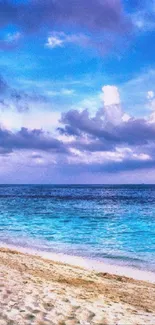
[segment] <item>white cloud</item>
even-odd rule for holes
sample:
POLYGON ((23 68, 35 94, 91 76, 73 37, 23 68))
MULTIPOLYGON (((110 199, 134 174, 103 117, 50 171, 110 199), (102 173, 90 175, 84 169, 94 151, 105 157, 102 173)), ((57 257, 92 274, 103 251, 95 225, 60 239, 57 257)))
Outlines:
POLYGON ((0 111, 0 118, 1 126, 7 129, 12 130, 18 130, 22 127, 23 127, 31 129, 37 128, 35 129, 42 129, 51 132, 57 127, 59 126, 59 122, 61 115, 59 112, 50 111, 49 109, 45 109, 44 109, 41 105, 36 107, 38 108, 32 107, 31 107, 29 111, 19 112, 18 112, 15 107, 14 109, 13 106, 11 110, 4 110, 0 111))
POLYGON ((47 40, 46 46, 53 49, 53 48, 58 47, 62 47, 64 43, 65 42, 61 39, 59 38, 61 37, 55 36, 49 36, 47 40))
POLYGON ((105 123, 111 123, 114 125, 120 124, 122 122, 123 112, 121 106, 121 104, 119 92, 118 88, 115 86, 111 86, 107 85, 102 87, 103 94, 103 98, 105 115, 105 123))
POLYGON ((147 98, 150 100, 154 98, 154 92, 152 91, 148 91, 147 94, 147 98))
POLYGON ((104 106, 105 118, 105 122, 110 122, 114 124, 118 124, 122 122, 128 121, 131 117, 129 114, 123 112, 121 105, 121 101, 119 91, 119 89, 115 86, 113 86, 107 85, 102 87, 102 93, 100 92, 93 96, 87 96, 89 97, 82 100, 71 107, 73 109, 77 109, 80 111, 84 110, 82 109, 87 109, 89 112, 90 116, 94 117, 94 115, 98 109, 104 106))
POLYGON ((56 31, 52 32, 48 38, 46 43, 45 46, 52 49, 58 47, 62 47, 66 44, 74 44, 82 46, 87 46, 85 45, 90 44, 90 38, 87 36, 83 34, 66 34, 63 32, 54 32, 56 31))
POLYGON ((149 160, 152 158, 147 154, 144 153, 136 154, 137 153, 133 154, 133 158, 145 161, 149 160))
POLYGON ((126 147, 122 148, 116 147, 116 150, 112 152, 113 151, 108 151, 97 153, 99 152, 92 152, 88 154, 87 152, 82 152, 74 148, 70 149, 71 152, 75 154, 75 155, 68 157, 68 162, 71 163, 79 164, 80 163, 91 164, 95 163, 100 164, 104 164, 112 162, 123 162, 123 160, 127 159, 132 160, 136 160, 138 159, 142 161, 146 161, 151 160, 151 157, 147 154, 142 152, 138 153, 133 149, 126 147))
POLYGON ((104 106, 107 106, 120 104, 120 97, 118 89, 116 86, 112 86, 108 85, 102 87, 103 95, 104 106))
POLYGON ((127 122, 131 117, 129 114, 125 113, 124 113, 122 117, 123 122, 127 122))

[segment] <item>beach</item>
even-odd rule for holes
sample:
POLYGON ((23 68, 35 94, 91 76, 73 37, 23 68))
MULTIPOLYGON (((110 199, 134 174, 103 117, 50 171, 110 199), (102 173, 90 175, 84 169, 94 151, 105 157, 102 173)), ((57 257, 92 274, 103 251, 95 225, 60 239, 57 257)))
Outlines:
POLYGON ((87 325, 104 325, 155 324, 155 284, 145 281, 136 280, 128 277, 89 270, 76 266, 50 260, 36 255, 32 255, 2 247, 0 250, 0 325, 16 325, 21 324, 48 325, 74 325, 78 324, 87 325))

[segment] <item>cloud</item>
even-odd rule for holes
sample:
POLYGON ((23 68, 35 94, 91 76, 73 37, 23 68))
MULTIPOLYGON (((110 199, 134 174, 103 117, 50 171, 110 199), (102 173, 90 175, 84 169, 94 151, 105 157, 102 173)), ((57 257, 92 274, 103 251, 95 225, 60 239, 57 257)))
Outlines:
POLYGON ((30 109, 25 111, 20 112, 15 108, 14 110, 8 109, 10 110, 6 109, 1 110, 0 115, 0 122, 2 127, 11 130, 18 130, 23 127, 33 130, 34 128, 37 129, 43 129, 49 132, 59 125, 60 113, 61 112, 56 112, 51 110, 51 104, 47 103, 45 107, 45 103, 39 103, 36 105, 35 103, 31 103, 30 105, 29 103, 30 109))
POLYGON ((35 149, 43 151, 51 151, 55 153, 67 153, 68 151, 67 149, 62 142, 52 137, 48 134, 44 133, 41 129, 36 129, 30 130, 26 128, 21 128, 21 130, 14 132, 9 131, 6 129, 2 129, 1 127, 0 132, 0 148, 3 150, 7 150, 7 152, 11 153, 12 151, 21 150, 33 150, 35 149))
POLYGON ((148 99, 150 100, 154 98, 154 92, 152 91, 148 91, 147 96, 148 99))
MULTIPOLYGON (((89 165, 89 169, 92 173, 98 173, 102 174, 103 173, 107 173, 114 174, 127 171, 132 171, 144 169, 150 169, 155 168, 155 160, 150 159, 135 159, 131 158, 133 159, 125 159, 121 161, 114 161, 103 163, 94 163, 89 165)), ((85 164, 79 164, 79 166, 73 165, 72 168, 84 173, 87 170, 88 166, 85 164)))
MULTIPOLYGON (((104 107, 98 110, 94 116, 91 116, 87 109, 79 112, 78 110, 71 110, 64 114, 62 114, 61 122, 62 126, 58 128, 58 132, 67 138, 68 137, 72 137, 72 141, 68 142, 68 146, 74 155, 69 157, 70 167, 74 169, 78 168, 79 172, 86 172, 87 168, 92 172, 100 173, 104 172, 109 173, 142 169, 155 167, 155 122, 149 118, 137 118, 128 116, 123 110, 121 106, 121 102, 118 89, 112 85, 103 87, 104 94, 103 99, 104 103, 104 107), (107 108, 109 108, 112 114, 107 114, 107 108)), ((148 95, 152 98, 152 93, 148 95)))
POLYGON ((103 94, 104 109, 105 113, 104 117, 105 119, 105 123, 109 123, 109 121, 116 125, 119 124, 122 119, 123 115, 122 109, 120 104, 120 97, 118 89, 116 86, 111 86, 107 85, 102 88, 103 94))
POLYGON ((68 174, 77 173, 118 173, 126 171, 142 169, 151 169, 155 167, 155 122, 150 117, 146 118, 129 117, 125 119, 126 114, 122 108, 118 88, 110 85, 103 87, 103 107, 97 110, 93 116, 89 111, 85 109, 81 111, 75 110, 71 110, 61 115, 60 125, 54 133, 44 131, 40 128, 33 128, 23 127, 19 130, 15 131, 10 131, 6 128, 0 128, 0 155, 6 157, 10 154, 23 153, 28 152, 31 167, 36 164, 42 168, 50 168, 51 161, 57 168, 57 172, 68 174), (111 109, 111 114, 107 115, 107 107, 111 109), (120 114, 116 108, 119 108, 120 114), (112 95, 110 100, 110 94, 112 95))
POLYGON ((116 104, 120 104, 120 97, 118 89, 116 86, 111 86, 107 85, 102 88, 103 94, 103 98, 104 106, 108 106, 116 104))
MULTIPOLYGON (((58 47, 63 47, 67 45, 72 44, 85 47, 90 46, 95 46, 99 45, 99 43, 96 39, 95 42, 91 37, 81 33, 79 34, 66 34, 63 32, 59 32, 53 31, 48 38, 46 43, 45 46, 51 49, 58 47)), ((100 42, 101 44, 101 41, 100 42)))
POLYGON ((64 0, 60 1, 48 0, 45 1, 41 0, 36 1, 32 0, 25 3, 18 3, 10 0, 0 0, 0 20, 1 28, 12 24, 24 29, 28 32, 37 30, 44 25, 51 27, 56 23, 59 24, 77 25, 81 27, 86 27, 92 30, 102 30, 104 29, 116 32, 121 32, 128 29, 130 25, 129 20, 124 12, 123 7, 121 0, 113 0, 115 1, 107 0, 102 1, 96 0, 92 0, 91 2, 87 0, 84 2, 81 0, 64 0))
POLYGON ((128 33, 128 38, 126 38, 126 33, 118 33, 117 35, 113 32, 110 33, 106 31, 93 31, 90 33, 78 33, 74 34, 55 31, 53 31, 49 35, 45 44, 45 47, 49 49, 59 48, 63 48, 67 46, 72 45, 85 48, 85 49, 90 48, 97 50, 97 54, 104 55, 108 52, 114 48, 118 50, 119 52, 122 46, 121 44, 123 44, 125 40, 126 46, 130 39, 129 35, 128 33))
POLYGON ((94 0, 90 1, 76 0, 60 0, 62 1, 48 0, 45 1, 41 0, 31 0, 23 2, 19 2, 11 0, 0 0, 0 28, 4 29, 13 26, 19 31, 15 34, 6 35, 6 39, 0 41, 0 49, 7 50, 15 49, 18 45, 22 37, 37 33, 39 36, 39 33, 46 30, 47 32, 51 31, 47 39, 46 46, 51 49, 58 47, 62 47, 66 44, 72 44, 84 47, 95 48, 99 54, 103 55, 113 48, 120 50, 123 39, 128 44, 133 27, 132 20, 129 15, 124 11, 123 0, 94 0), (53 32, 56 26, 59 30, 62 28, 66 30, 75 29, 75 26, 81 33, 74 34, 59 32, 53 32))
POLYGON ((82 35, 76 35, 72 34, 68 35, 62 32, 53 32, 48 38, 46 45, 46 46, 50 48, 61 47, 68 43, 79 44, 83 43, 83 42, 88 40, 88 38, 86 36, 82 35))
POLYGON ((56 35, 52 35, 48 37, 47 42, 45 45, 49 48, 53 48, 52 49, 56 47, 62 47, 64 45, 65 41, 65 40, 60 38, 60 36, 56 35))
MULTIPOLYGON (((104 111, 98 115, 94 116, 95 117, 90 117, 88 111, 86 110, 79 112, 77 110, 73 110, 62 115, 61 122, 66 126, 58 129, 60 133, 76 136, 81 138, 83 134, 92 137, 96 138, 103 141, 108 141, 110 146, 111 143, 120 145, 123 144, 134 145, 138 144, 140 145, 148 143, 149 141, 153 141, 155 137, 155 124, 148 121, 149 120, 131 118, 126 121, 122 120, 117 126, 114 120, 113 122, 113 115, 111 122, 109 119, 108 124, 106 119, 104 119, 104 111)), ((113 108, 115 115, 115 104, 113 108)), ((116 115, 116 119, 118 118, 116 115)))

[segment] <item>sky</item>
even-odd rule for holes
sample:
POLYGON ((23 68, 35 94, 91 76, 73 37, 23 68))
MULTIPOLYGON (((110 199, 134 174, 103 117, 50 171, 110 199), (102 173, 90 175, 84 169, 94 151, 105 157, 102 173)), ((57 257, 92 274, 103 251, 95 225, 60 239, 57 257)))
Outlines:
POLYGON ((15 0, 0 0, 0 184, 27 184, 31 183, 42 184, 108 184, 155 183, 155 0, 15 0))

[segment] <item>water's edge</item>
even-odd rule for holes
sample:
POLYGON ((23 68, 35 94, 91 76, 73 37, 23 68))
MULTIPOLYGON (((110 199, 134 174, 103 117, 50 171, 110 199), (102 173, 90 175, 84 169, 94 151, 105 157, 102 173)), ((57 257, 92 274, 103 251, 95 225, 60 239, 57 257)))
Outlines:
POLYGON ((61 253, 57 253, 41 251, 23 247, 19 246, 10 245, 3 243, 0 242, 0 248, 6 248, 11 250, 15 250, 19 252, 33 256, 39 256, 45 259, 48 259, 55 262, 59 262, 77 267, 79 267, 92 271, 99 272, 108 273, 112 275, 116 275, 123 276, 137 280, 150 282, 151 283, 155 283, 155 273, 150 271, 145 271, 131 267, 125 266, 117 266, 119 265, 105 263, 97 260, 85 258, 78 256, 73 256, 61 253))

